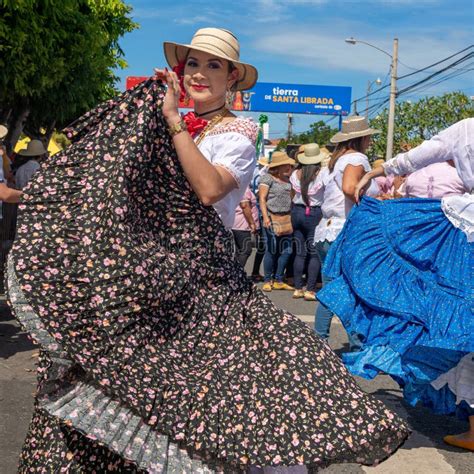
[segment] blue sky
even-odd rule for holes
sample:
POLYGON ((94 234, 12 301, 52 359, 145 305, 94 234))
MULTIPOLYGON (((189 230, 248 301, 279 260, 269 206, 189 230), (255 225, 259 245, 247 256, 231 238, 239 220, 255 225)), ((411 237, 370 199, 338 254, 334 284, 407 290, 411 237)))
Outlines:
MULTIPOLYGON (((156 67, 165 65, 162 44, 164 40, 188 43, 197 28, 208 26, 222 27, 233 31, 240 40, 242 61, 253 63, 259 70, 259 81, 266 82, 351 86, 353 99, 366 96, 367 82, 379 78, 387 84, 390 58, 378 51, 362 44, 348 45, 343 40, 351 36, 373 44, 391 53, 393 37, 399 37, 399 76, 407 74, 444 58, 474 43, 474 2, 470 0, 365 0, 242 0, 236 1, 208 0, 173 1, 149 0, 127 0, 134 9, 133 16, 141 28, 125 36, 120 42, 130 67, 118 74, 124 80, 126 76, 147 75, 156 67)), ((461 90, 470 96, 474 96, 474 71, 464 71, 474 67, 472 60, 462 64, 452 72, 459 75, 439 84, 405 95, 402 100, 414 100, 427 95, 436 95, 455 90, 461 90)), ((270 117, 270 137, 284 136, 286 130, 286 115, 273 113, 270 117)), ((305 131, 310 123, 327 117, 297 115, 294 120, 295 132, 305 131)), ((428 72, 418 74, 399 82, 400 89, 427 76, 428 72)), ((373 96, 372 106, 389 95, 387 88, 373 96)), ((359 111, 364 112, 366 102, 364 98, 359 105, 359 111)))

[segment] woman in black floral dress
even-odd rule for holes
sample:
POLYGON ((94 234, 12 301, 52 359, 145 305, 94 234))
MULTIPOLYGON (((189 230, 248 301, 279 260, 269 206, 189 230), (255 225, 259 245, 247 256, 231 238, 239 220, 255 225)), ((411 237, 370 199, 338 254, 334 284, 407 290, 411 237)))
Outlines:
MULTIPOLYGON (((296 317, 275 307, 246 277, 240 265, 233 259, 230 233, 225 229, 226 209, 192 182, 196 176, 182 157, 177 139, 186 139, 188 132, 169 131, 169 95, 176 92, 174 75, 160 72, 170 85, 167 93, 159 80, 151 80, 86 114, 68 130, 73 145, 44 164, 25 191, 19 219, 18 236, 8 267, 9 300, 18 319, 41 348, 35 410, 21 457, 20 473, 58 473, 145 472, 149 473, 244 472, 250 466, 305 466, 312 472, 331 463, 350 462, 374 464, 389 456, 405 439, 409 430, 401 420, 377 400, 362 392, 331 349, 296 317)), ((255 146, 255 128, 245 119, 235 119, 209 128, 195 138, 204 157, 213 150, 228 150, 224 144, 255 146)), ((235 182, 228 193, 246 189, 246 167, 227 154, 228 162, 221 156, 213 156, 215 168, 220 166, 235 182)))

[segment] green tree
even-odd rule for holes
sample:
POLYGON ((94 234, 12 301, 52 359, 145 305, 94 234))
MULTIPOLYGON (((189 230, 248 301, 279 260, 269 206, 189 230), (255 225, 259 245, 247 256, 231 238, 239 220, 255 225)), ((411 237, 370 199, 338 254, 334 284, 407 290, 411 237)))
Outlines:
MULTIPOLYGON (((474 117, 474 103, 469 97, 460 92, 453 92, 439 96, 427 97, 415 102, 406 101, 397 103, 395 113, 394 150, 393 155, 402 151, 405 146, 415 146, 458 121, 470 117, 474 117)), ((376 155, 385 156, 387 139, 388 109, 386 109, 379 115, 370 121, 370 125, 374 128, 381 130, 379 135, 374 136, 370 155, 376 155)))
POLYGON ((290 140, 281 140, 278 145, 277 149, 284 149, 288 144, 293 143, 297 144, 316 143, 322 146, 329 142, 331 136, 335 134, 339 130, 335 128, 332 128, 323 121, 321 120, 312 124, 311 123, 309 130, 300 134, 292 136, 290 140))
POLYGON ((0 0, 0 122, 6 123, 10 130, 6 146, 13 148, 22 131, 32 137, 41 137, 42 132, 49 138, 55 127, 62 127, 101 101, 118 93, 115 86, 118 79, 114 72, 118 68, 123 68, 127 65, 118 42, 123 35, 138 26, 128 17, 132 9, 121 0, 0 0))

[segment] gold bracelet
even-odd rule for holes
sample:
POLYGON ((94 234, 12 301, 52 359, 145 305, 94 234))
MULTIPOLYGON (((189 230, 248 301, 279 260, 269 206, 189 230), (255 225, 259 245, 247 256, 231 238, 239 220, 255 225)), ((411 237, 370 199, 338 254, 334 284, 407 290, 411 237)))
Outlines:
POLYGON ((181 121, 177 123, 170 126, 169 127, 169 132, 171 136, 172 137, 184 131, 187 131, 187 126, 183 119, 181 121))

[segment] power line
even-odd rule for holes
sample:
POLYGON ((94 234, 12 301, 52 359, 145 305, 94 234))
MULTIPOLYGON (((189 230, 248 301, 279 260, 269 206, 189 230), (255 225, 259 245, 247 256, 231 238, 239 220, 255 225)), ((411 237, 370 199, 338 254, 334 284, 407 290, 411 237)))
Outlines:
MULTIPOLYGON (((426 70, 444 62, 474 47, 474 45, 469 45, 469 46, 441 60, 427 66, 412 73, 398 77, 397 80, 401 80, 426 70)), ((376 94, 390 86, 390 84, 387 84, 370 93, 353 100, 351 104, 352 106, 356 102, 376 94)), ((426 78, 425 79, 429 80, 435 73, 435 75, 440 73, 447 69, 451 68, 455 65, 460 64, 456 61, 450 65, 446 68, 437 71, 426 78)), ((466 56, 469 57, 469 55, 467 55, 459 61, 466 60, 466 56)))
POLYGON ((466 55, 434 73, 423 79, 401 90, 399 90, 397 95, 400 95, 407 91, 411 90, 420 85, 439 75, 455 66, 464 62, 474 57, 474 51, 466 55))
MULTIPOLYGON (((433 87, 434 86, 447 81, 454 78, 462 75, 465 74, 470 71, 474 71, 474 68, 470 68, 462 71, 456 70, 432 82, 410 90, 412 91, 410 92, 418 92, 426 90, 433 87)), ((474 66, 474 63, 472 63, 471 66, 474 66)))
POLYGON ((423 68, 421 69, 416 69, 403 63, 402 61, 398 60, 399 63, 408 68, 414 70, 414 72, 403 76, 401 76, 396 79, 402 79, 418 73, 423 72, 430 68, 442 63, 464 52, 473 47, 474 47, 474 45, 469 45, 469 46, 446 58, 423 68))
MULTIPOLYGON (((424 90, 466 73, 474 69, 470 67, 473 63, 469 63, 467 68, 461 71, 457 70, 451 72, 431 82, 432 79, 437 77, 451 68, 451 64, 433 74, 429 77, 424 79, 401 90, 397 93, 397 97, 403 96, 409 91, 414 92, 424 90)), ((369 115, 375 115, 389 101, 389 97, 369 106, 369 115)), ((466 61, 472 57, 474 53, 471 53, 452 64, 457 64, 466 61)))
MULTIPOLYGON (((474 86, 472 87, 455 89, 454 93, 455 92, 465 92, 469 91, 474 90, 474 86)), ((407 95, 404 95, 405 100, 415 98, 419 98, 419 94, 411 94, 407 95)), ((447 89, 445 89, 441 91, 438 91, 438 93, 442 93, 453 92, 453 89, 451 88, 447 89)), ((429 86, 423 90, 427 90, 431 88, 431 86, 429 86)))

